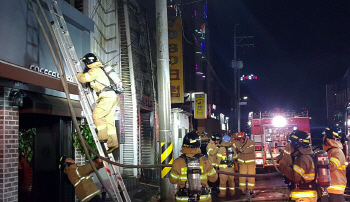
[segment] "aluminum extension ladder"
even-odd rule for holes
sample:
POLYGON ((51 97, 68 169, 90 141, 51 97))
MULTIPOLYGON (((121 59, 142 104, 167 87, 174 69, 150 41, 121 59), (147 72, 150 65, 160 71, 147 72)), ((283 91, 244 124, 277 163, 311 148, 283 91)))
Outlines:
MULTIPOLYGON (((52 21, 51 25, 58 44, 67 67, 72 77, 74 82, 78 84, 80 100, 84 115, 87 121, 98 150, 98 151, 101 156, 105 156, 102 146, 98 139, 96 131, 96 127, 93 121, 92 116, 92 111, 96 104, 93 93, 90 89, 83 87, 81 83, 77 80, 76 75, 77 72, 83 72, 83 66, 79 59, 77 55, 73 44, 70 37, 67 26, 62 13, 56 0, 46 0, 50 13, 52 17, 52 21)), ((104 166, 112 186, 114 196, 118 202, 131 202, 131 201, 120 173, 118 166, 110 164, 104 161, 104 166), (124 196, 122 198, 121 192, 124 196)), ((115 161, 114 157, 111 152, 108 157, 111 161, 115 161)), ((108 149, 107 143, 103 143, 104 147, 108 149)))

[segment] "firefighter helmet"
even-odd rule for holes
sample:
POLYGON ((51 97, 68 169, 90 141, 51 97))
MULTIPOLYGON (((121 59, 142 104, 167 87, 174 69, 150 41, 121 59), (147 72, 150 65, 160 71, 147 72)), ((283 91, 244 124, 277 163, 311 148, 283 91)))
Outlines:
POLYGON ((60 158, 59 163, 59 169, 63 171, 65 168, 67 164, 66 165, 66 161, 67 157, 64 155, 63 154, 60 158))
POLYGON ((329 139, 333 139, 339 141, 341 141, 342 137, 340 133, 342 131, 338 128, 326 128, 324 132, 322 134, 326 135, 325 136, 325 138, 329 139))
POLYGON ((244 132, 241 132, 237 133, 237 140, 241 139, 245 139, 246 137, 245 133, 244 132))
POLYGON ((87 53, 82 59, 82 61, 86 64, 84 65, 89 65, 95 62, 98 62, 98 60, 96 56, 92 53, 87 53))
POLYGON ((294 130, 290 135, 289 140, 291 144, 291 145, 295 150, 301 148, 309 148, 311 146, 310 143, 310 136, 306 132, 298 130, 294 130))
POLYGON ((220 135, 217 133, 213 133, 211 137, 211 139, 215 142, 216 141, 220 141, 221 139, 220 135))
POLYGON ((222 139, 223 142, 226 142, 231 143, 230 137, 228 135, 224 135, 222 139))
POLYGON ((196 148, 200 148, 201 144, 201 140, 198 134, 199 133, 193 132, 191 132, 186 134, 183 141, 183 145, 182 145, 183 147, 196 148))

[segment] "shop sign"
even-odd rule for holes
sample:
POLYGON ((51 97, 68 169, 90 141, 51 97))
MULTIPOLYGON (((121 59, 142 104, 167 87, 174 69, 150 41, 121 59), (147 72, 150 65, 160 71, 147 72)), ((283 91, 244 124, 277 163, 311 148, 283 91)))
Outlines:
POLYGON ((182 38, 182 21, 180 17, 175 18, 169 18, 168 27, 168 32, 169 54, 169 58, 170 80, 171 103, 184 103, 184 97, 183 74, 183 61, 182 38))
POLYGON ((207 95, 204 93, 198 93, 200 94, 195 94, 195 98, 194 117, 196 119, 206 119, 207 117, 207 95))
MULTIPOLYGON (((41 68, 38 66, 34 65, 30 65, 29 68, 29 69, 39 73, 41 73, 48 76, 56 78, 60 78, 60 74, 58 72, 54 72, 54 71, 43 68, 41 68)), ((68 82, 73 82, 73 81, 72 77, 67 75, 66 77, 68 82)))

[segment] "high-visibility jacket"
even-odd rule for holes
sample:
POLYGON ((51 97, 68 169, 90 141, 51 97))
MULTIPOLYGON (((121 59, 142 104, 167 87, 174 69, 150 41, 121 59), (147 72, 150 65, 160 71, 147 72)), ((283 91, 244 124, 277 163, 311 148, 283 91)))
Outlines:
MULTIPOLYGON (((227 158, 226 147, 232 146, 230 143, 226 142, 222 142, 218 150, 217 154, 217 158, 216 163, 217 163, 217 167, 222 168, 226 168, 228 167, 227 164, 223 164, 222 161, 222 160, 226 160, 227 158)), ((233 157, 235 159, 237 158, 237 154, 233 146, 233 157)), ((234 163, 233 166, 231 167, 234 167, 234 163)))
POLYGON ((345 156, 342 150, 343 147, 340 141, 338 141, 331 139, 327 139, 327 142, 329 146, 324 146, 323 150, 327 151, 330 162, 331 187, 328 187, 328 192, 334 194, 344 194, 344 193, 346 186, 347 181, 346 176, 346 166, 345 162, 346 162, 345 156))
MULTIPOLYGON (((179 157, 174 162, 172 168, 170 172, 169 181, 173 184, 177 184, 178 186, 177 185, 178 190, 181 188, 185 188, 186 183, 187 179, 187 166, 185 161, 183 158, 179 157)), ((215 182, 218 178, 216 171, 207 158, 203 156, 199 158, 199 160, 201 171, 200 179, 201 181, 201 186, 209 189, 208 180, 211 182, 215 182)), ((190 158, 196 155, 201 153, 201 150, 198 148, 190 148, 182 147, 182 148, 181 152, 190 158)), ((211 197, 210 192, 209 194, 201 195, 200 197, 200 201, 206 202, 210 202, 211 201, 211 197)), ((188 196, 182 196, 176 195, 176 201, 188 201, 188 196)))
MULTIPOLYGON (((104 71, 101 69, 102 65, 100 62, 96 62, 94 63, 89 65, 89 67, 91 67, 88 72, 84 73, 78 73, 77 75, 77 79, 82 83, 88 83, 89 81, 91 88, 93 88, 94 89, 96 93, 102 93, 102 90, 106 87, 110 86, 110 82, 109 79, 104 71)), ((116 98, 116 94, 111 93, 106 97, 115 96, 116 98)), ((100 97, 107 94, 105 93, 101 94, 98 96, 100 97)), ((111 90, 109 91, 113 92, 115 91, 111 90)))
POLYGON ((239 141, 234 141, 236 142, 232 145, 237 149, 237 151, 242 148, 243 152, 244 153, 238 152, 238 156, 237 159, 238 163, 255 163, 255 148, 254 141, 249 139, 247 139, 242 143, 239 141))
MULTIPOLYGON (((314 161, 311 156, 312 152, 313 153, 311 148, 304 148, 299 150, 299 154, 295 159, 293 165, 288 165, 287 161, 288 162, 292 162, 290 152, 285 153, 279 163, 280 164, 279 169, 285 176, 299 186, 306 183, 310 182, 315 179, 315 168, 314 161)), ((302 189, 297 188, 292 190, 291 191, 291 196, 292 200, 303 198, 308 198, 311 200, 317 199, 317 194, 316 190, 302 189)))
MULTIPOLYGON (((64 170, 73 186, 75 187, 75 192, 77 197, 80 202, 86 202, 90 200, 95 196, 101 194, 101 192, 97 187, 91 178, 90 174, 94 172, 93 168, 92 168, 91 164, 84 165, 82 166, 78 166, 75 164, 71 164, 70 166, 66 166, 64 170)), ((96 168, 99 169, 103 167, 103 163, 97 163, 94 161, 96 168)))
POLYGON ((216 161, 216 157, 218 150, 218 148, 219 144, 214 144, 216 143, 212 140, 211 139, 207 146, 207 148, 206 148, 209 161, 212 163, 213 167, 217 167, 216 161))

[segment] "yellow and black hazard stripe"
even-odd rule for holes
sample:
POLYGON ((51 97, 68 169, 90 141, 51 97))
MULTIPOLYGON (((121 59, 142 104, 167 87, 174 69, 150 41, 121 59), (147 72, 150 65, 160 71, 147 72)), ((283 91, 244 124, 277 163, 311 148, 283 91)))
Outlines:
MULTIPOLYGON (((161 142, 161 164, 173 164, 173 143, 161 142)), ((171 167, 163 167, 161 171, 161 178, 168 178, 170 173, 171 167)))

